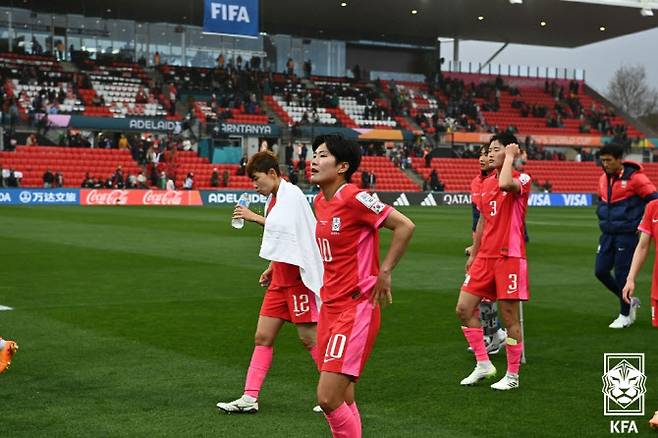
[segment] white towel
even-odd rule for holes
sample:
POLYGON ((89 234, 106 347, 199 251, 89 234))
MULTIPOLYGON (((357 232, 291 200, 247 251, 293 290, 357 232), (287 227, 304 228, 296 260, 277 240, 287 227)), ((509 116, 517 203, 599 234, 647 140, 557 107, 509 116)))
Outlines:
MULTIPOLYGON (((304 285, 319 297, 323 279, 323 264, 320 252, 315 239, 316 220, 311 208, 303 192, 296 186, 282 179, 277 192, 277 200, 271 211, 266 217, 262 242, 259 256, 265 259, 295 265, 300 268, 301 277, 304 285)), ((271 194, 266 201, 265 209, 266 213, 272 196, 271 194)))

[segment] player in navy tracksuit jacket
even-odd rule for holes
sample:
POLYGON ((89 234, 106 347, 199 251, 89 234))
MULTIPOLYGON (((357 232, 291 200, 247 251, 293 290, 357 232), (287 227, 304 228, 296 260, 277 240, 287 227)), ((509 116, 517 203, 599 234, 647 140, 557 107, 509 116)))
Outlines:
POLYGON ((600 178, 598 188, 599 201, 597 212, 601 234, 596 258, 595 275, 604 285, 618 297, 620 304, 620 315, 610 324, 610 328, 625 328, 635 321, 635 311, 639 304, 638 299, 630 304, 623 301, 621 292, 628 275, 634 251, 638 241, 637 228, 642 218, 646 203, 658 197, 655 186, 643 172, 641 164, 630 161, 623 161, 623 148, 616 144, 608 144, 602 147, 599 154, 604 173, 600 178), (610 273, 614 267, 614 278, 610 273))

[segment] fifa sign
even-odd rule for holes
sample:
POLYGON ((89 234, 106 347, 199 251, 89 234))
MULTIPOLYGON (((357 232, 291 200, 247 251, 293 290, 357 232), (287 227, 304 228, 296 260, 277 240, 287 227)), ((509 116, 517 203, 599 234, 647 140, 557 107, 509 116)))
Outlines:
POLYGON ((259 33, 259 0, 205 0, 203 33, 209 33, 243 37, 257 37, 259 33))

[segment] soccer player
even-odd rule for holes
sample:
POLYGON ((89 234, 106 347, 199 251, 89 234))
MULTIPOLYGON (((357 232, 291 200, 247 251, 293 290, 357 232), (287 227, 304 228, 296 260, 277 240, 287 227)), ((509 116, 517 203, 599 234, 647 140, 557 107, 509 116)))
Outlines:
POLYGON ((14 354, 15 354, 18 349, 18 345, 13 341, 0 338, 0 374, 6 371, 9 367, 14 354))
POLYGON ((610 143, 601 148, 599 155, 604 172, 600 177, 598 190, 599 200, 597 212, 601 234, 596 256, 595 275, 620 301, 620 315, 608 326, 617 330, 634 324, 637 309, 640 305, 639 299, 634 297, 629 304, 623 300, 622 289, 626 281, 632 259, 632 254, 638 242, 637 229, 642 217, 646 203, 658 197, 655 186, 643 172, 640 164, 630 161, 623 161, 623 146, 610 143), (614 277, 610 274, 614 266, 614 277))
POLYGON ((246 173, 250 177, 257 192, 268 197, 265 210, 266 217, 261 216, 242 206, 236 206, 232 217, 263 225, 264 232, 260 256, 272 261, 260 277, 260 285, 267 288, 260 311, 255 337, 255 346, 247 374, 243 396, 229 403, 220 402, 216 404, 219 409, 226 412, 254 413, 258 411, 259 391, 272 363, 274 343, 279 331, 286 321, 296 324, 299 337, 317 364, 316 329, 318 317, 319 302, 316 298, 322 283, 322 259, 314 238, 315 230, 315 217, 305 196, 300 189, 281 178, 278 160, 270 152, 258 152, 250 160, 246 167, 246 173))
POLYGON ((350 183, 351 178, 362 160, 359 146, 339 135, 318 136, 313 143, 314 156, 311 165, 311 182, 318 185, 321 191, 314 201, 317 220, 316 237, 324 263, 324 279, 321 291, 322 304, 318 326, 318 348, 321 356, 317 359, 321 372, 317 390, 318 401, 325 414, 334 438, 361 438, 361 419, 355 400, 355 385, 368 359, 380 326, 380 305, 391 304, 391 273, 404 253, 415 228, 414 223, 402 214, 350 183), (393 231, 390 247, 380 267, 379 260, 379 230, 382 226, 393 231))
MULTIPOLYGON (((629 273, 626 279, 626 282, 622 290, 624 302, 628 304, 632 304, 634 300, 638 300, 635 296, 635 281, 645 261, 650 249, 651 240, 655 240, 658 235, 658 200, 653 200, 647 206, 644 215, 638 229, 640 233, 639 241, 633 255, 629 273)), ((654 261, 651 294, 651 305, 652 325, 658 328, 658 257, 654 261)), ((658 255, 658 247, 656 247, 656 255, 658 255)))
POLYGON ((497 300, 508 333, 506 348, 508 366, 506 375, 490 387, 497 390, 509 390, 519 387, 519 370, 523 347, 519 314, 520 302, 529 299, 527 266, 525 250, 524 226, 531 181, 530 176, 513 171, 513 162, 520 153, 516 138, 507 132, 493 135, 489 144, 489 162, 495 174, 483 183, 478 205, 481 215, 478 221, 474 244, 466 265, 467 273, 461 289, 456 309, 457 314, 462 323, 462 330, 476 357, 477 364, 473 372, 461 381, 461 385, 472 385, 485 378, 493 378, 496 374, 496 369, 490 361, 484 342, 484 335, 480 320, 474 311, 483 299, 497 300))
MULTIPOLYGON (((502 328, 498 316, 497 303, 487 300, 482 300, 479 306, 479 314, 484 332, 486 349, 489 354, 497 354, 505 342, 507 335, 506 331, 502 328)), ((478 175, 472 180, 471 185, 472 215, 473 219, 472 224, 473 241, 475 238, 475 233, 480 215, 478 208, 479 199, 481 195, 481 190, 484 180, 492 175, 489 164, 488 155, 489 145, 485 144, 480 147, 479 161, 480 171, 478 175)), ((467 256, 471 255, 472 245, 464 249, 467 256)), ((469 351, 473 350, 469 347, 469 351)))

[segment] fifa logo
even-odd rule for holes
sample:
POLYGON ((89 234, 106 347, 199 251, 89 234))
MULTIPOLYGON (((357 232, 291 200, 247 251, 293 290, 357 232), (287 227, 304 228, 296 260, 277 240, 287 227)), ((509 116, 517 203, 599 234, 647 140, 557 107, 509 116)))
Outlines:
POLYGON ((604 416, 644 416, 644 398, 646 391, 646 383, 644 353, 604 353, 604 373, 602 377, 604 401, 604 416))

